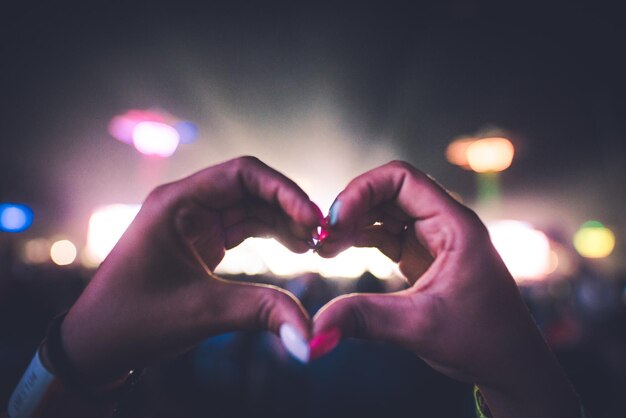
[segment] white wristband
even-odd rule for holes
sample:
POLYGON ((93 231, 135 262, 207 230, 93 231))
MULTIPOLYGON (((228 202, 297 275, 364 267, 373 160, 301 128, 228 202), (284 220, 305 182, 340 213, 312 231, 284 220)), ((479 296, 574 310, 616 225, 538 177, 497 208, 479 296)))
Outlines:
POLYGON ((45 368, 41 361, 38 350, 13 393, 9 401, 8 412, 10 418, 31 418, 39 405, 44 398, 55 378, 53 374, 45 368))

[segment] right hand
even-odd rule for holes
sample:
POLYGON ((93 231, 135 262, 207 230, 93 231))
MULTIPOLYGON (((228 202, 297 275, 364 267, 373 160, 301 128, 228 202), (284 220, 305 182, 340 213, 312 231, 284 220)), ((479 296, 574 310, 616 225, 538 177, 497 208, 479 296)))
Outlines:
POLYGON ((516 284, 491 243, 488 232, 475 213, 458 202, 430 178, 407 163, 393 162, 358 176, 339 194, 331 210, 329 234, 319 252, 322 256, 332 257, 349 246, 377 247, 397 264, 411 285, 409 289, 391 294, 352 294, 335 299, 320 310, 314 319, 314 333, 319 338, 339 332, 342 337, 355 337, 387 341, 414 351, 435 369, 453 378, 479 385, 496 416, 517 417, 574 417, 575 395, 536 327, 519 293, 516 284))

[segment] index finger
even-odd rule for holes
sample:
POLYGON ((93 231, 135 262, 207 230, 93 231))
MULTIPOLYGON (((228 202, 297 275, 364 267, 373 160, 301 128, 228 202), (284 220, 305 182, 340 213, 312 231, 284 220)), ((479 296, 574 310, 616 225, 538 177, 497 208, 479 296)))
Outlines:
POLYGON ((340 243, 356 229, 355 220, 361 219, 368 213, 385 204, 394 204, 412 220, 416 235, 421 239, 430 252, 434 255, 457 244, 459 238, 465 237, 470 230, 476 230, 475 223, 478 219, 474 213, 450 196, 448 192, 427 175, 405 162, 394 161, 363 174, 351 181, 339 195, 331 208, 330 219, 331 232, 325 243, 327 253, 333 252, 333 242, 340 243))
POLYGON ((270 167, 255 157, 246 156, 237 158, 206 169, 194 174, 181 182, 182 195, 191 198, 203 206, 212 209, 222 209, 234 206, 247 199, 252 198, 260 199, 280 209, 297 224, 313 227, 317 226, 322 216, 318 207, 311 201, 306 193, 295 183, 284 175, 270 167))

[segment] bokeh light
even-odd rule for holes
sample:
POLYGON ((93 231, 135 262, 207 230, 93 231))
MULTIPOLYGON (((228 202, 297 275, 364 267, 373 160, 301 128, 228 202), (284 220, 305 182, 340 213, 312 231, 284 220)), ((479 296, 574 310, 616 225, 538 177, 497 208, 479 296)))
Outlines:
POLYGON ((50 245, 49 241, 43 238, 36 238, 26 242, 23 249, 23 259, 25 263, 30 264, 41 264, 47 262, 50 258, 50 245))
POLYGON ((514 146, 508 139, 500 137, 495 137, 491 138, 484 138, 476 140, 467 147, 466 151, 468 164, 472 170, 480 173, 489 172, 499 172, 505 170, 511 165, 514 155, 514 146))
POLYGON ((85 254, 81 261, 90 267, 99 265, 106 257, 130 224, 140 209, 141 205, 133 204, 115 204, 98 208, 91 216, 89 222, 87 238, 87 244, 85 254))
POLYGON ((184 144, 188 144, 193 143, 196 139, 198 135, 199 130, 196 124, 190 121, 181 121, 174 124, 173 127, 178 131, 180 138, 180 143, 184 144))
POLYGON ((171 156, 176 150, 180 143, 187 144, 194 142, 198 135, 199 130, 196 124, 190 121, 179 119, 167 112, 158 108, 146 110, 132 109, 111 119, 108 128, 109 134, 121 142, 134 145, 137 150, 143 154, 165 157, 171 156))
POLYGON ((604 258, 609 256, 613 251, 616 241, 614 233, 600 222, 596 221, 589 221, 584 223, 576 233, 573 242, 576 249, 581 256, 588 258, 604 258))
POLYGON ((133 143, 136 149, 143 154, 162 157, 168 157, 174 154, 180 142, 180 136, 177 130, 170 125, 159 122, 145 121, 137 124, 133 130, 133 143))
POLYGON ((75 245, 71 241, 67 240, 61 240, 54 242, 50 248, 50 257, 54 263, 60 266, 64 266, 72 264, 75 260, 77 255, 77 249, 75 245))
POLYGON ((134 109, 128 111, 125 113, 114 117, 109 124, 108 130, 110 135, 122 142, 129 144, 133 144, 133 131, 137 124, 146 121, 165 123, 165 119, 159 112, 150 110, 140 110, 134 109))
POLYGON ((356 278, 369 271, 380 279, 390 279, 399 275, 396 265, 376 249, 370 248, 351 248, 330 259, 325 259, 312 252, 301 254, 295 254, 273 239, 249 238, 237 247, 227 252, 224 258, 217 268, 215 273, 222 274, 262 274, 270 271, 274 276, 291 277, 311 272, 320 274, 326 277, 341 278, 356 278))
POLYGON ((494 246, 502 258, 505 264, 515 279, 520 281, 529 280, 539 280, 544 278, 553 271, 558 263, 557 254, 551 250, 549 240, 545 234, 524 222, 508 220, 491 222, 487 225, 494 246))
POLYGON ((34 217, 33 211, 28 206, 21 204, 5 203, 0 205, 0 231, 17 233, 18 232, 22 232, 28 229, 32 224, 34 217))
POLYGON ((456 140, 449 144, 446 150, 445 154, 448 161, 453 164, 469 170, 470 168, 467 158, 467 150, 469 146, 477 140, 476 138, 461 138, 456 140))

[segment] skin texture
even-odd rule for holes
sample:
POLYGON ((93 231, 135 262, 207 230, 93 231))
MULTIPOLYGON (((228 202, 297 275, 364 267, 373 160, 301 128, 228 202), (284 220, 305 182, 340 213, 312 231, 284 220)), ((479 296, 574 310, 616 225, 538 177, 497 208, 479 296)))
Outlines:
POLYGON ((241 329, 266 329, 276 333, 282 323, 290 323, 306 338, 310 338, 310 320, 298 300, 289 293, 273 286, 235 283, 220 279, 211 273, 224 256, 225 251, 252 236, 275 237, 294 252, 306 252, 310 247, 306 244, 321 218, 321 212, 295 183, 255 158, 242 157, 204 170, 182 180, 159 187, 149 195, 135 219, 64 320, 61 330, 63 345, 73 366, 84 382, 100 383, 125 374, 129 369, 154 364, 183 352, 208 336, 241 329))
POLYGON ((487 230, 475 213, 455 200, 430 178, 407 163, 392 162, 357 177, 337 196, 339 211, 332 216, 335 220, 319 253, 325 257, 332 257, 349 246, 377 247, 397 264, 411 285, 409 289, 391 294, 367 294, 342 296, 330 302, 320 310, 314 319, 314 332, 317 336, 337 327, 344 338, 355 337, 386 341, 413 351, 437 370, 455 379, 478 384, 496 417, 580 417, 576 396, 537 329, 519 294, 516 284, 492 245, 487 230))

